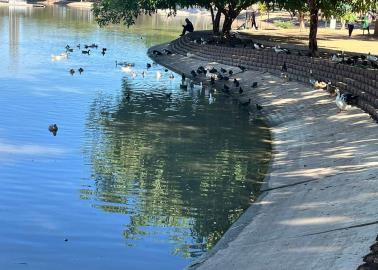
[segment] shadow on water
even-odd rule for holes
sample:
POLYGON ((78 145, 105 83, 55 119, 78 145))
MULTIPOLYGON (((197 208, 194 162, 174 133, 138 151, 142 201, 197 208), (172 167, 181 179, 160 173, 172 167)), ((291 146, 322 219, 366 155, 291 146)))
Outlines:
POLYGON ((167 99, 164 92, 145 93, 141 91, 134 92, 127 82, 124 86, 122 97, 114 103, 110 100, 102 97, 97 98, 92 105, 87 124, 91 145, 86 146, 88 158, 93 165, 93 177, 96 183, 96 189, 93 193, 83 189, 82 197, 88 199, 95 196, 102 200, 94 205, 106 211, 126 214, 130 216, 130 223, 126 225, 123 234, 126 240, 131 243, 135 240, 140 240, 157 232, 159 227, 170 227, 169 239, 175 243, 176 248, 175 252, 187 257, 196 257, 213 246, 222 235, 256 197, 269 159, 269 131, 259 122, 249 123, 249 114, 234 105, 221 102, 209 105, 203 91, 199 89, 196 96, 181 96, 183 92, 176 92, 172 99, 167 99))

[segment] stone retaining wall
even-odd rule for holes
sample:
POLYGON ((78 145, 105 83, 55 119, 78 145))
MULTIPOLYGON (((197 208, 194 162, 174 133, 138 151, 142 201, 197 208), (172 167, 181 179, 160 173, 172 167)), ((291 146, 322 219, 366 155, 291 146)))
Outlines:
POLYGON ((329 59, 309 57, 283 53, 277 54, 271 49, 258 50, 250 48, 237 48, 207 44, 203 45, 192 42, 192 39, 199 33, 192 33, 171 42, 170 47, 176 53, 185 55, 189 52, 195 55, 191 56, 200 60, 215 61, 220 63, 235 66, 242 65, 251 70, 266 71, 275 74, 280 74, 283 64, 286 62, 288 78, 303 82, 308 82, 310 78, 310 70, 312 70, 312 78, 325 81, 330 81, 338 86, 342 92, 346 91, 359 96, 358 106, 366 112, 370 114, 375 120, 378 120, 378 70, 361 68, 343 64, 337 64, 329 59))

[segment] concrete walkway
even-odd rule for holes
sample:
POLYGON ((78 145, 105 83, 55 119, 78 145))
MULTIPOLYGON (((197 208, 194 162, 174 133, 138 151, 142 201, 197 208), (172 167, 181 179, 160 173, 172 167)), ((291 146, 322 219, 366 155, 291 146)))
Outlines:
MULTIPOLYGON (((237 73, 233 77, 239 79, 244 90, 241 96, 235 88, 232 96, 244 100, 252 99, 250 111, 255 111, 255 103, 262 105, 264 109, 260 113, 271 127, 273 142, 273 157, 262 195, 228 231, 215 247, 191 268, 206 269, 237 269, 266 270, 276 269, 305 270, 356 269, 362 262, 362 256, 369 253, 369 246, 374 243, 378 230, 378 125, 370 119, 369 115, 356 108, 339 114, 333 98, 322 90, 314 90, 308 85, 296 82, 285 82, 280 78, 267 73, 252 71, 241 72, 239 68, 233 67, 237 73), (258 88, 250 88, 253 81, 259 82, 258 88)), ((210 64, 216 67, 229 67, 199 58, 187 57, 179 54, 156 56, 150 54, 154 61, 180 73, 184 73, 189 77, 191 69, 196 69, 200 65, 210 64)), ((163 45, 151 49, 161 49, 170 45, 163 45)))

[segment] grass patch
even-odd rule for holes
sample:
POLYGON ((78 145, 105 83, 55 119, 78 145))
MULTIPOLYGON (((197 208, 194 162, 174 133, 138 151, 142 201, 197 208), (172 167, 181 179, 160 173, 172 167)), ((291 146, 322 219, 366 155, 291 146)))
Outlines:
POLYGON ((274 21, 274 25, 280 28, 287 29, 293 28, 294 26, 292 22, 290 21, 283 21, 277 20, 279 21, 274 21))

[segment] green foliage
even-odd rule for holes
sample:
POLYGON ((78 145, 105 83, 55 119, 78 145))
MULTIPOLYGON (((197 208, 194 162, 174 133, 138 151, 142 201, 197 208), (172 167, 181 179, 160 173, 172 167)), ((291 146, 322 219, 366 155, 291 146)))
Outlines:
POLYGON ((268 8, 265 2, 258 2, 258 10, 261 14, 265 14, 268 10, 268 8))
POLYGON ((287 29, 293 28, 293 23, 289 21, 285 21, 277 20, 279 21, 274 21, 274 25, 280 28, 287 29))

